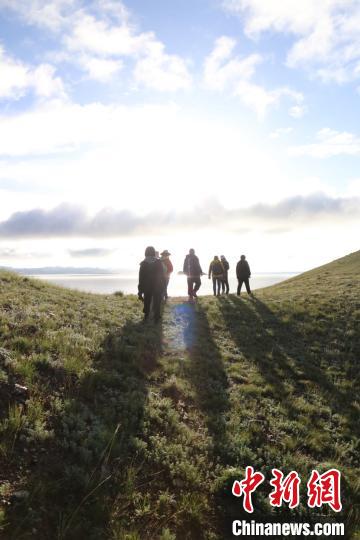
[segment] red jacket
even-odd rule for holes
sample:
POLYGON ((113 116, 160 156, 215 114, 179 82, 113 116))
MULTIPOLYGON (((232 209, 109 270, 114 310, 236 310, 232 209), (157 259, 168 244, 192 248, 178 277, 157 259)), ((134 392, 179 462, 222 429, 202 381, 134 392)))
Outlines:
POLYGON ((168 277, 173 271, 173 266, 169 258, 163 258, 165 259, 161 259, 162 264, 163 262, 165 272, 167 275, 168 277))

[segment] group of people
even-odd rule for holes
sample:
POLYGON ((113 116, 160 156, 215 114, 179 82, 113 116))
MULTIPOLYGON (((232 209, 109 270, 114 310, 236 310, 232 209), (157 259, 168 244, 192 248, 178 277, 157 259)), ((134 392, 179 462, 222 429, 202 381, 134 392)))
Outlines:
MULTIPOLYGON (((213 294, 216 296, 222 293, 229 294, 229 289, 228 274, 230 266, 224 255, 219 258, 216 254, 209 265, 208 278, 213 280, 213 294)), ((197 292, 201 285, 201 276, 206 274, 202 270, 199 260, 195 253, 195 249, 190 249, 188 255, 186 255, 183 267, 183 272, 187 275, 188 291, 189 298, 192 299, 197 296, 197 292)), ((242 286, 245 283, 247 293, 251 294, 249 279, 251 275, 250 267, 246 259, 246 255, 241 255, 236 267, 236 274, 238 282, 237 295, 240 295, 242 286)))
MULTIPOLYGON (((144 320, 149 319, 151 304, 153 308, 155 322, 159 321, 161 317, 161 304, 163 300, 167 301, 168 295, 167 290, 173 267, 170 257, 171 255, 168 250, 164 250, 160 255, 153 246, 148 246, 145 251, 145 259, 140 263, 138 293, 138 298, 144 302, 144 320)), ((230 266, 224 255, 219 258, 216 254, 210 264, 207 278, 212 279, 214 295, 229 294, 229 290, 228 273, 230 266)), ((201 276, 205 275, 202 269, 198 258, 195 253, 195 249, 190 249, 184 260, 183 269, 183 274, 187 275, 188 294, 190 302, 197 297, 197 293, 201 285, 201 276)), ((237 295, 240 295, 242 286, 245 283, 247 293, 251 295, 249 280, 251 273, 249 265, 244 254, 242 255, 236 267, 236 274, 238 282, 237 295)))

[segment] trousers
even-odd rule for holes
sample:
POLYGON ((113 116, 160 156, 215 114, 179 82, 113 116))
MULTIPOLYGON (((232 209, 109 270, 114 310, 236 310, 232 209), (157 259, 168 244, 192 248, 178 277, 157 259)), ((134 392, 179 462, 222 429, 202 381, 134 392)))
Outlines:
POLYGON ((187 278, 188 290, 188 295, 191 297, 193 297, 195 293, 196 294, 199 289, 201 285, 201 281, 200 277, 189 277, 187 278))
POLYGON ((144 306, 143 311, 146 319, 150 315, 151 305, 154 315, 154 320, 156 321, 160 320, 161 316, 161 302, 163 294, 162 292, 154 291, 149 291, 144 293, 144 306))
POLYGON ((220 295, 220 292, 222 283, 222 279, 218 277, 214 277, 212 278, 213 284, 213 291, 214 295, 220 295))
POLYGON ((229 285, 228 278, 226 275, 222 281, 222 292, 228 294, 229 294, 229 285))
POLYGON ((237 295, 240 295, 243 282, 245 284, 246 288, 248 294, 251 294, 250 286, 249 282, 249 278, 240 278, 242 279, 238 279, 237 295))

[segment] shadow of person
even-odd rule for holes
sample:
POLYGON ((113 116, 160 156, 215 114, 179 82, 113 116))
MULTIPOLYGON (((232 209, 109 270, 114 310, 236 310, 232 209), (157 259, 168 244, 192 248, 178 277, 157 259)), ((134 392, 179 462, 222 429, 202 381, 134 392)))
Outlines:
POLYGON ((238 297, 221 298, 220 304, 226 325, 238 349, 248 358, 255 362, 265 380, 270 386, 274 395, 287 407, 289 414, 297 414, 297 410, 292 401, 293 395, 299 395, 303 394, 309 381, 318 389, 327 404, 334 410, 344 412, 344 408, 350 415, 354 412, 347 393, 340 390, 333 383, 320 364, 319 358, 315 358, 310 352, 308 339, 304 337, 294 323, 284 322, 263 302, 254 296, 251 302, 245 302, 238 297), (290 389, 286 383, 290 383, 290 389))
POLYGON ((212 441, 212 451, 215 458, 227 462, 228 458, 228 448, 226 432, 226 416, 230 406, 228 392, 229 385, 221 354, 216 344, 208 321, 206 312, 199 302, 188 306, 186 312, 186 320, 184 326, 184 340, 190 361, 187 366, 185 375, 194 387, 196 398, 196 404, 204 417, 207 429, 212 441))
MULTIPOLYGON (((30 494, 29 501, 34 500, 39 507, 47 510, 35 523, 36 530, 42 530, 42 538, 54 538, 74 540, 80 538, 108 538, 111 515, 114 505, 131 509, 131 497, 137 477, 141 468, 138 457, 139 438, 143 430, 144 412, 148 397, 148 381, 157 365, 162 346, 162 325, 146 324, 129 321, 123 327, 110 330, 105 337, 93 362, 91 370, 77 380, 64 400, 54 427, 54 437, 48 444, 44 443, 44 451, 39 462, 40 476, 35 469, 25 488, 30 494)), ((21 538, 23 527, 31 531, 31 518, 28 508, 24 508, 24 520, 19 519, 19 513, 15 514, 18 522, 13 524, 9 513, 11 538, 21 538)))
MULTIPOLYGON (((264 302, 254 297, 250 301, 235 297, 219 298, 219 304, 226 328, 230 335, 242 362, 251 369, 252 365, 256 367, 263 382, 257 382, 257 391, 262 397, 260 403, 268 407, 262 412, 256 412, 256 399, 253 403, 254 411, 260 420, 259 429, 253 431, 248 446, 267 463, 267 451, 271 447, 272 451, 270 455, 277 456, 279 463, 271 463, 273 467, 281 467, 284 461, 284 452, 288 452, 285 461, 288 465, 292 460, 291 454, 301 453, 314 463, 333 462, 335 458, 333 431, 330 430, 334 413, 339 416, 353 435, 359 431, 358 412, 354 405, 354 393, 348 393, 334 384, 318 349, 312 350, 312 333, 303 334, 296 322, 288 318, 285 322, 264 302), (276 432, 281 422, 282 427, 282 436, 274 439, 270 427, 276 432), (291 438, 291 446, 284 446, 283 442, 286 435, 291 438), (294 421, 295 433, 288 421, 294 421)), ((277 520, 294 520, 294 509, 292 518, 287 508, 275 512, 277 520)), ((306 517, 311 524, 321 516, 318 511, 306 509, 306 517)), ((321 339, 324 347, 327 346, 327 335, 325 332, 321 339)), ((309 474, 306 466, 299 474, 309 474)), ((342 517, 347 516, 348 508, 345 508, 342 517)), ((274 520, 274 515, 268 514, 269 521, 274 520)), ((352 492, 351 498, 355 501, 355 496, 352 492)), ((239 385, 239 397, 242 392, 239 385)), ((301 459, 294 461, 301 464, 301 459)), ((244 466, 244 462, 237 465, 244 466)))
MULTIPOLYGON (((229 385, 221 353, 215 341, 213 330, 209 322, 207 313, 200 301, 195 304, 182 304, 175 307, 175 313, 178 327, 183 330, 177 341, 182 346, 187 358, 183 368, 182 374, 189 382, 193 389, 194 406, 197 410, 197 416, 201 423, 205 425, 208 442, 208 459, 213 466, 209 474, 215 479, 220 468, 225 468, 232 463, 232 455, 230 442, 227 433, 227 421, 230 410, 229 385)), ((229 531, 229 523, 224 518, 224 507, 227 499, 221 494, 212 505, 211 516, 209 513, 209 520, 217 524, 219 538, 225 538, 225 531, 229 531)), ((204 538, 203 532, 190 538, 204 538)))

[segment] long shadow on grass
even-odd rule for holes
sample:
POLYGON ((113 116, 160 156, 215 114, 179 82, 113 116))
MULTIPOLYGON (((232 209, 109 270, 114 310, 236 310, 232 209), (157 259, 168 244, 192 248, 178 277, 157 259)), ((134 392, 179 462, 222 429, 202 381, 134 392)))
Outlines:
MULTIPOLYGON (((356 412, 351 403, 354 398, 351 394, 340 390, 331 380, 320 364, 320 358, 311 353, 310 349, 311 345, 301 334, 295 323, 282 322, 276 314, 263 302, 257 298, 253 298, 251 304, 236 297, 232 297, 228 299, 221 299, 221 307, 226 325, 232 336, 233 340, 246 358, 253 360, 260 370, 265 380, 271 388, 274 396, 279 398, 290 412, 297 412, 293 408, 290 393, 283 381, 292 384, 294 395, 302 395, 310 385, 318 391, 328 406, 335 412, 347 415, 349 420, 356 420, 356 412)), ((324 336, 325 343, 328 336, 324 336)))
POLYGON ((134 323, 130 321, 120 328, 110 332, 105 338, 93 363, 94 370, 79 379, 72 388, 58 417, 54 439, 43 446, 46 451, 40 459, 39 468, 41 475, 34 473, 27 488, 30 493, 29 504, 24 506, 21 516, 17 513, 10 517, 9 538, 32 538, 32 529, 41 530, 41 539, 75 540, 81 538, 101 540, 110 537, 110 517, 115 507, 119 527, 125 531, 131 528, 128 520, 131 515, 131 496, 135 490, 136 478, 141 468, 141 462, 139 458, 137 437, 141 435, 148 392, 148 380, 156 366, 162 343, 162 327, 150 324, 134 323), (37 512, 29 511, 29 506, 36 507, 37 512))
MULTIPOLYGON (((232 454, 227 432, 227 417, 230 413, 229 384, 221 353, 214 339, 214 333, 210 326, 207 314, 200 301, 195 305, 182 305, 177 309, 182 315, 183 339, 188 357, 184 370, 184 374, 190 382, 194 390, 195 404, 199 412, 198 416, 204 422, 210 439, 209 458, 214 474, 216 467, 222 469, 232 464, 232 454)), ((229 522, 224 515, 224 510, 229 498, 221 492, 220 497, 215 497, 212 501, 212 510, 209 514, 209 523, 214 520, 215 527, 218 531, 218 538, 226 539, 230 534, 229 522)), ((203 538, 206 536, 199 534, 193 538, 203 538)))
POLYGON ((226 432, 226 416, 230 408, 228 392, 229 383, 224 366, 222 357, 214 339, 213 333, 208 322, 206 311, 202 307, 200 303, 189 308, 192 312, 184 332, 184 339, 190 360, 187 366, 187 376, 195 390, 197 405, 203 416, 210 436, 212 440, 212 450, 215 458, 223 462, 228 462, 228 444, 226 432))
MULTIPOLYGON (((321 359, 311 352, 311 344, 305 341, 295 323, 285 323, 263 302, 257 298, 247 301, 235 297, 219 298, 219 303, 226 327, 245 362, 256 366, 264 381, 260 391, 264 398, 270 398, 281 405, 289 419, 296 420, 299 415, 307 416, 307 412, 295 405, 294 398, 308 396, 311 403, 311 432, 327 438, 325 444, 314 445, 313 441, 305 437, 297 442, 306 456, 310 454, 314 463, 334 459, 334 441, 328 437, 324 424, 324 405, 330 408, 330 414, 336 413, 340 416, 345 417, 351 433, 358 433, 358 412, 353 408, 354 393, 347 393, 336 387, 320 364, 321 359), (316 403, 316 394, 320 398, 316 403)), ((275 444, 268 440, 266 431, 267 419, 265 410, 263 416, 264 433, 260 434, 260 438, 252 441, 251 446, 257 454, 266 456, 266 448, 275 444)), ((316 520, 316 512, 304 509, 299 517, 306 516, 309 522, 316 520)), ((278 516, 279 522, 283 519, 294 520, 294 510, 292 516, 284 508, 284 514, 278 516)), ((349 508, 349 502, 340 518, 347 515, 349 508)), ((347 498, 354 501, 356 495, 347 493, 347 498)), ((278 457, 282 460, 280 443, 278 457)), ((281 466, 281 464, 271 463, 270 466, 281 466)), ((241 386, 239 386, 239 395, 241 395, 241 386)))

